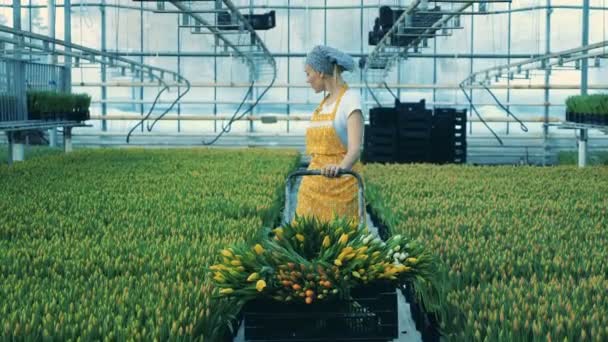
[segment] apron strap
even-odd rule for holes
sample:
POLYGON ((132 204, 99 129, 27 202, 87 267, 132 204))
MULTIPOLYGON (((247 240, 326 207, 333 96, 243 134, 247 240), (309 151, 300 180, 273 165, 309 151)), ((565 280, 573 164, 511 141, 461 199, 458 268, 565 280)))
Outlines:
MULTIPOLYGON (((344 85, 340 91, 340 94, 334 105, 334 107, 331 113, 330 112, 332 119, 334 118, 342 98, 348 88, 348 85, 344 85)), ((326 96, 321 102, 318 106, 314 113, 318 114, 322 111, 323 106, 329 97, 330 96, 326 96)))

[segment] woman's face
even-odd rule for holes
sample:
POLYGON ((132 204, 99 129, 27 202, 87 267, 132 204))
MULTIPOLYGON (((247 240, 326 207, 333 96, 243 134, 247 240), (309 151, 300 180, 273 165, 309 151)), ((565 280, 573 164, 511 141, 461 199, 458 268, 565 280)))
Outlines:
POLYGON ((307 64, 305 67, 305 72, 307 76, 306 82, 312 87, 312 89, 316 92, 314 93, 318 93, 324 90, 325 86, 324 85, 324 81, 321 73, 320 73, 316 71, 311 67, 307 64))

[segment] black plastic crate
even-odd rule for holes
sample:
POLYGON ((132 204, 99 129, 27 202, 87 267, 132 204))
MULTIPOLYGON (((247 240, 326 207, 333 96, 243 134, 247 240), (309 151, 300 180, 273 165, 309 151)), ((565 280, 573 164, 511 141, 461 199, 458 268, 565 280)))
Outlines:
POLYGON ((400 153, 397 157, 397 162, 402 163, 425 163, 429 162, 430 154, 430 153, 426 151, 421 151, 423 152, 407 153, 400 153))
POLYGON ((418 110, 416 111, 399 111, 397 121, 399 124, 413 121, 420 122, 432 122, 432 111, 428 110, 418 110))
POLYGON ((430 27, 442 18, 442 13, 428 13, 431 12, 440 12, 441 8, 437 5, 435 8, 428 10, 430 12, 422 13, 418 13, 417 11, 413 12, 411 26, 414 27, 419 27, 422 29, 415 30, 415 32, 421 34, 428 30, 429 33, 434 33, 439 29, 430 27))
POLYGON ((429 131, 432 129, 432 125, 430 120, 422 119, 424 120, 413 120, 409 119, 407 120, 400 120, 398 127, 399 131, 429 131))
POLYGON ((366 149, 373 148, 393 151, 396 147, 398 141, 396 129, 394 127, 390 128, 377 127, 373 127, 367 124, 364 129, 364 148, 366 149))
POLYGON ((426 100, 422 99, 418 102, 400 102, 397 98, 395 101, 395 107, 397 111, 401 114, 409 114, 418 112, 422 112, 426 110, 426 100))
POLYGON ((421 138, 411 137, 409 138, 400 140, 397 145, 398 145, 399 150, 405 149, 408 148, 424 149, 428 149, 432 146, 432 142, 430 138, 421 138))
POLYGON ((389 126, 387 127, 381 126, 365 125, 364 129, 364 133, 366 137, 375 138, 373 137, 391 138, 395 138, 397 132, 395 126, 389 126))
POLYGON ((433 116, 432 143, 432 151, 431 158, 432 162, 441 164, 446 163, 462 163, 466 162, 466 110, 459 110, 452 108, 436 108, 433 116))
POLYGON ((390 156, 394 156, 395 152, 397 151, 397 147, 396 144, 376 144, 368 143, 368 144, 364 146, 364 152, 365 150, 368 154, 379 155, 390 156))
POLYGON ((397 121, 397 125, 400 130, 408 129, 413 130, 424 130, 422 129, 431 130, 433 121, 432 112, 429 110, 424 110, 422 111, 410 112, 406 113, 400 112, 397 121))
MULTIPOLYGON (((243 14, 244 18, 249 21, 254 30, 268 30, 274 28, 276 25, 276 15, 274 10, 264 14, 243 14)), ((228 11, 221 11, 217 13, 217 20, 220 30, 241 30, 240 25, 232 22, 232 14, 228 11)))
POLYGON ((398 337, 397 293, 394 287, 387 283, 380 283, 369 286, 353 289, 351 300, 338 300, 309 304, 287 304, 268 299, 251 300, 243 309, 245 340, 252 341, 388 341, 398 337))
POLYGON ((372 162, 391 163, 396 161, 395 157, 397 150, 396 144, 385 145, 369 143, 364 146, 363 155, 363 161, 367 163, 372 162))
POLYGON ((390 30, 397 18, 398 18, 403 14, 404 10, 394 10, 387 6, 381 6, 379 9, 379 22, 384 30, 390 30))
POLYGON ((393 108, 383 107, 378 108, 374 108, 370 109, 370 125, 373 127, 394 127, 397 121, 397 111, 393 108))
POLYGON ((427 128, 425 129, 401 129, 399 132, 399 141, 401 142, 405 140, 406 141, 409 139, 423 139, 430 140, 431 138, 431 130, 427 128))
POLYGON ((364 150, 363 155, 362 161, 365 163, 396 163, 397 161, 394 154, 380 154, 364 150))
POLYGON ((372 137, 368 136, 365 141, 364 146, 371 146, 387 148, 391 146, 393 147, 396 146, 397 141, 394 137, 390 137, 378 136, 372 137))

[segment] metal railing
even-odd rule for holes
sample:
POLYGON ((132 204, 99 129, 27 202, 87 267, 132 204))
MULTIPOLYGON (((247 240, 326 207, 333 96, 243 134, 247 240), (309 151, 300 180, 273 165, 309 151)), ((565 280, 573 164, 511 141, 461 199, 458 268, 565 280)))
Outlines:
POLYGON ((26 91, 23 74, 23 62, 15 60, 5 59, 0 59, 0 122, 27 120, 26 91))
POLYGON ((49 64, 26 62, 24 62, 25 70, 25 84, 26 90, 46 90, 66 92, 71 88, 67 82, 66 72, 71 72, 71 70, 67 70, 64 66, 49 64))
POLYGON ((33 90, 68 91, 70 85, 67 83, 66 72, 72 72, 63 66, 31 62, 23 60, 9 59, 0 59, 0 121, 4 122, 11 121, 22 121, 28 119, 27 102, 27 90, 33 90))

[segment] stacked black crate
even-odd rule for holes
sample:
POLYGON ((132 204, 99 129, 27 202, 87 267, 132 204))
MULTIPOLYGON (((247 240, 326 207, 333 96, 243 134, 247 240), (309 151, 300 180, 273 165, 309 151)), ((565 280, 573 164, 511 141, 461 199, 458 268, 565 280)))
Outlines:
POLYGON ((396 103, 396 107, 398 115, 397 118, 398 140, 397 153, 397 161, 401 163, 421 163, 430 161, 431 153, 431 138, 432 116, 432 111, 426 109, 424 99, 417 103, 396 103))
POLYGON ((363 162, 391 163, 395 162, 395 155, 397 147, 396 112, 394 108, 372 108, 370 111, 370 124, 365 126, 364 133, 364 145, 363 162))
POLYGON ((436 108, 433 118, 432 139, 432 162, 441 164, 446 163, 466 163, 466 110, 458 110, 451 108, 436 108))
POLYGON ((456 110, 454 120, 455 118, 454 141, 454 162, 463 164, 466 163, 467 153, 466 130, 467 117, 467 113, 466 108, 462 110, 456 110))

